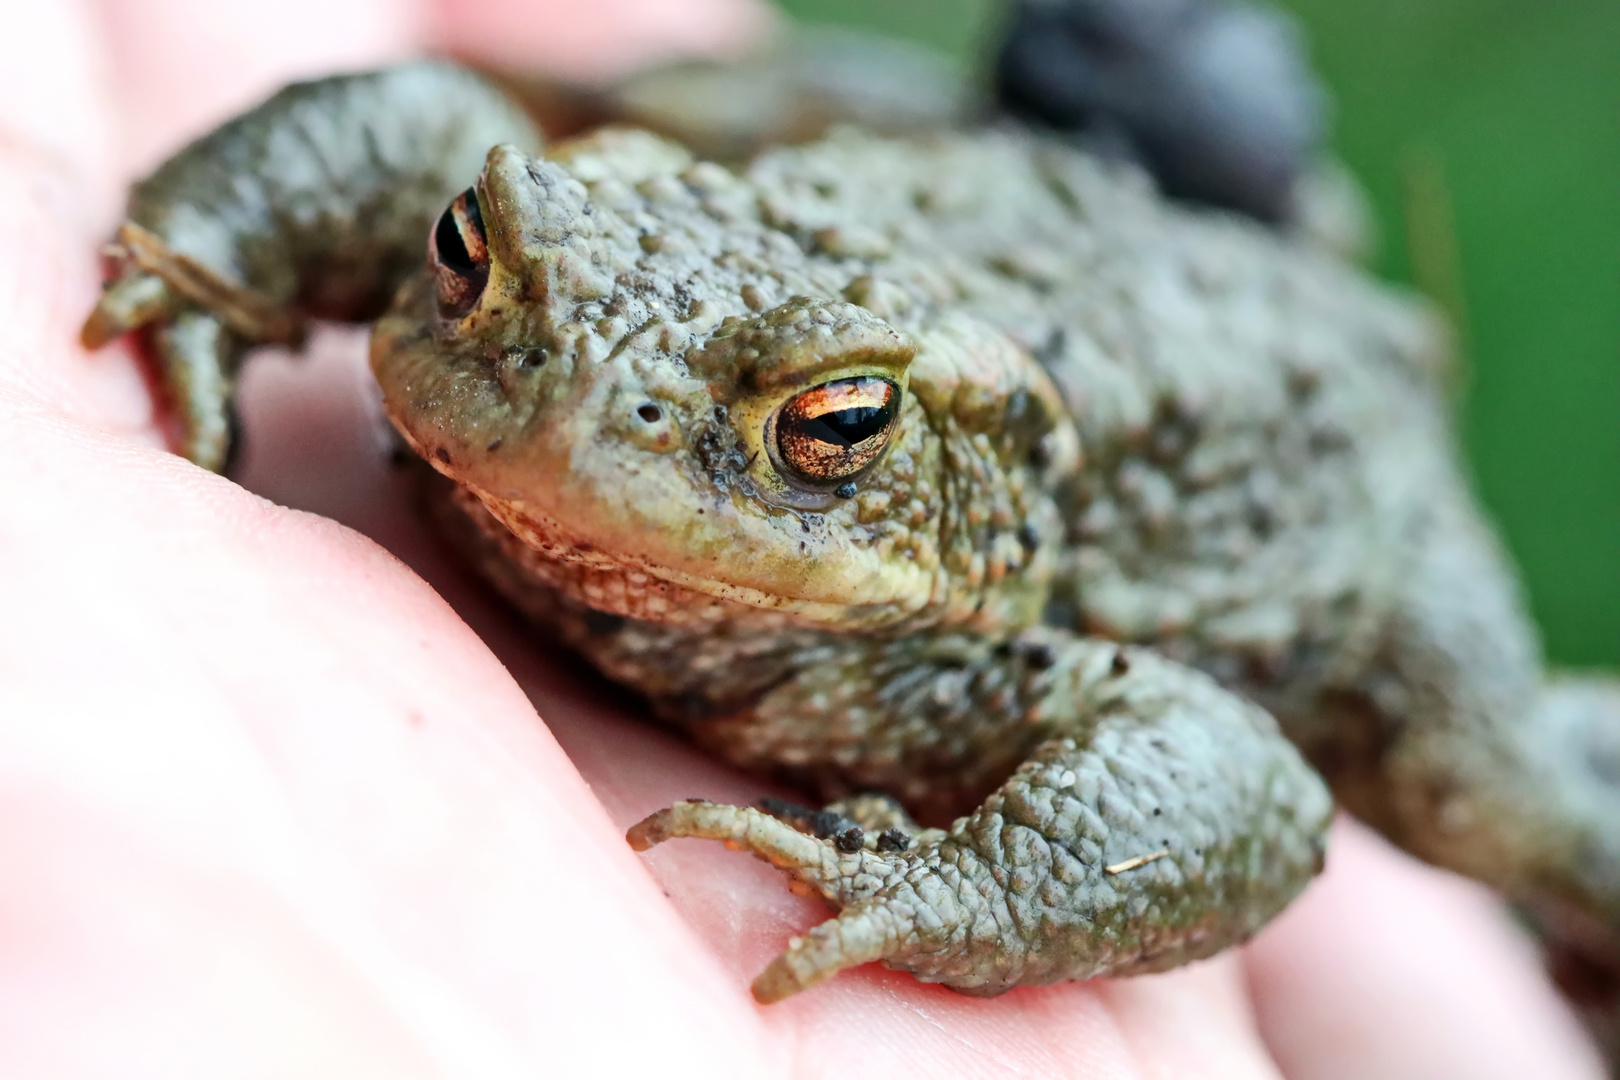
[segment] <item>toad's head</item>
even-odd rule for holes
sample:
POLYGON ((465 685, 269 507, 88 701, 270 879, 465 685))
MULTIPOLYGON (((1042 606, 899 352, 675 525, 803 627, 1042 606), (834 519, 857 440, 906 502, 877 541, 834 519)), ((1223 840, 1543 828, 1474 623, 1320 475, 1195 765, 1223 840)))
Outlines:
POLYGON ((518 537, 547 558, 634 573, 699 594, 783 612, 812 624, 880 627, 954 604, 986 611, 985 595, 1029 569, 1058 542, 1055 512, 1034 477, 1073 467, 1072 431, 1038 367, 991 332, 979 336, 946 318, 936 329, 909 336, 846 296, 826 268, 726 198, 747 182, 648 136, 621 133, 540 160, 497 146, 477 184, 455 199, 434 228, 426 270, 405 287, 373 336, 373 364, 392 420, 421 457, 473 494, 518 537))

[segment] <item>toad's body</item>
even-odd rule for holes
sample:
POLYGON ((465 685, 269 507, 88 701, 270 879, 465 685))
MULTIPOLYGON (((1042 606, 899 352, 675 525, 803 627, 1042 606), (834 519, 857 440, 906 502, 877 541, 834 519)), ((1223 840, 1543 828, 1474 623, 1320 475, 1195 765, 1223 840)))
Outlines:
MULTIPOLYGON (((484 181, 492 249, 552 229, 572 245, 512 251, 520 273, 489 288, 545 297, 538 309, 502 299, 466 317, 470 347, 450 356, 437 338, 401 345, 433 314, 430 281, 381 325, 376 364, 396 420, 420 452, 480 496, 528 545, 500 536, 505 557, 600 610, 700 631, 637 629, 581 638, 614 672, 661 698, 730 702, 780 680, 779 656, 857 632, 959 631, 992 645, 1041 621, 1118 640, 1149 643, 1254 692, 1301 703, 1359 673, 1395 602, 1395 582, 1446 470, 1433 328, 1413 306, 1375 290, 1338 261, 1223 218, 1186 215, 1088 158, 1015 133, 892 143, 847 132, 815 146, 772 151, 740 177, 638 133, 609 133, 561 149, 545 164, 498 152, 484 181), (867 370, 904 372, 908 402, 889 451, 850 495, 787 491, 759 435, 769 412, 809 383, 867 370), (751 394, 747 375, 799 350, 825 370, 751 394)), ((839 785, 876 786, 919 803, 941 794, 910 753, 883 774, 862 762, 839 785)), ((962 743, 965 759, 934 762, 949 774, 983 765, 1000 780, 1030 747, 1002 731, 962 743)), ((796 755, 839 774, 836 743, 796 755)))
MULTIPOLYGON (((1291 898, 1317 868, 1330 799, 1274 718, 1353 808, 1420 855, 1484 878, 1581 926, 1620 925, 1620 798, 1600 779, 1617 710, 1612 691, 1588 682, 1545 687, 1511 577, 1457 477, 1439 376, 1444 344, 1429 317, 1329 255, 1233 218, 1170 208, 1136 175, 1016 130, 892 140, 847 131, 810 146, 773 149, 735 173, 638 131, 607 131, 536 158, 502 145, 434 229, 428 267, 404 285, 373 337, 373 362, 391 418, 417 452, 450 480, 440 516, 497 587, 725 758, 845 800, 829 815, 684 803, 636 826, 637 845, 688 834, 739 841, 820 891, 841 914, 791 946, 755 987, 773 1000, 853 964, 877 959, 968 991, 1176 965, 1242 939, 1291 898)), ((299 228, 328 238, 318 213, 265 226, 210 206, 227 227, 198 230, 185 154, 137 193, 129 266, 97 316, 114 328, 159 318, 153 346, 176 384, 221 382, 260 315, 312 294, 362 294, 341 251, 306 258, 299 228), (265 228, 280 230, 288 272, 262 272, 265 228)), ((351 169, 359 192, 464 171, 433 204, 468 182, 494 128, 521 140, 524 125, 463 74, 423 67, 298 89, 213 139, 223 145, 351 111, 386 157, 400 115, 369 119, 356 94, 410 103, 426 134, 391 161, 351 169), (421 79, 443 79, 461 114, 451 126, 420 93, 421 79)), ((205 141, 185 153, 206 163, 226 155, 205 141)))

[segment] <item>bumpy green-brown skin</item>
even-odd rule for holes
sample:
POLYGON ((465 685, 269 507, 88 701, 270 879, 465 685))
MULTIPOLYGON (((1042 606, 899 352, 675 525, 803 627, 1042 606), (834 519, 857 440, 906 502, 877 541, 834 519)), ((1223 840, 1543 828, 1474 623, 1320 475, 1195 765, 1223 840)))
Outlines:
POLYGON ((1610 691, 1579 681, 1546 688, 1512 577, 1457 478, 1440 380, 1445 343, 1429 316, 1328 255, 1234 219, 1166 207, 1137 176, 1016 130, 889 140, 845 131, 810 146, 769 151, 738 175, 643 133, 613 130, 534 158, 509 145, 491 149, 477 189, 489 246, 489 280, 468 312, 439 310, 431 267, 403 287, 373 336, 373 365, 396 427, 447 482, 438 513, 495 586, 703 744, 744 767, 783 775, 840 802, 834 815, 681 803, 631 830, 638 847, 681 835, 731 840, 784 867, 840 911, 789 948, 754 987, 768 1001, 872 959, 975 993, 1109 972, 1159 970, 1241 941, 1289 900, 1318 868, 1331 803, 1296 742, 1350 806, 1420 855, 1487 880, 1601 938, 1620 923, 1620 810, 1602 733, 1620 714, 1610 691), (902 389, 900 419, 877 465, 841 492, 807 485, 785 471, 767 434, 779 408, 808 387, 853 376, 882 376, 902 389), (869 791, 899 799, 927 829, 869 791))

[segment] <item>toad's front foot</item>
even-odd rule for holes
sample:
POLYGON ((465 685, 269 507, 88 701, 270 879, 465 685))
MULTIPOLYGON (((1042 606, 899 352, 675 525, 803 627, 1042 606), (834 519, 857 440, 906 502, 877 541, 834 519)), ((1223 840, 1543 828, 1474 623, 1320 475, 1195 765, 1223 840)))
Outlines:
POLYGON ((447 64, 420 61, 380 71, 293 85, 179 152, 131 190, 128 217, 109 252, 110 281, 80 333, 83 345, 92 349, 135 330, 173 416, 175 449, 206 469, 223 469, 230 450, 234 377, 247 350, 262 344, 299 345, 307 318, 367 321, 379 315, 403 278, 422 264, 430 226, 456 193, 473 180, 491 145, 509 141, 533 147, 539 138, 517 108, 477 76, 447 64))
MULTIPOLYGON (((939 878, 923 869, 937 845, 913 846, 909 836, 896 829, 868 837, 857 825, 819 837, 755 808, 688 801, 651 815, 628 831, 628 841, 639 851, 671 838, 686 837, 720 840, 733 849, 746 849, 793 875, 798 888, 820 894, 842 913, 794 940, 753 983, 753 995, 762 1003, 773 1003, 818 983, 844 969, 877 960, 895 962, 918 944, 917 918, 940 905, 939 878)), ((938 916, 926 920, 938 926, 938 916)))
POLYGON ((873 961, 970 994, 995 995, 1016 986, 1167 969, 1246 939, 1287 903, 1320 868, 1331 805, 1323 787, 1259 710, 1225 694, 1200 677, 1143 656, 1131 669, 1139 685, 1118 687, 1117 706, 1129 701, 1139 711, 1102 717, 1083 739, 1063 737, 1048 741, 976 810, 944 830, 922 830, 883 806, 839 804, 826 816, 772 805, 773 812, 692 800, 659 812, 632 827, 627 838, 638 851, 675 837, 714 839, 751 852, 790 874, 799 888, 820 894, 839 914, 790 944, 753 984, 759 1001, 775 1002, 847 968, 873 961))

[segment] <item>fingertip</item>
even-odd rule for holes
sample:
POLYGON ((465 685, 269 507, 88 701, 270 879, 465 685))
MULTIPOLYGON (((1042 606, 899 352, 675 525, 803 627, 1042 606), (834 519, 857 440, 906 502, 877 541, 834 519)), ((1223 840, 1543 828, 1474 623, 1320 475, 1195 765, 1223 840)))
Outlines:
POLYGON ((100 0, 112 67, 117 77, 118 159, 130 175, 147 171, 189 138, 241 111, 290 81, 374 66, 420 51, 425 43, 427 0, 280 0, 273 4, 220 3, 216 0, 100 0))
POLYGON ((430 0, 436 39, 452 53, 480 62, 521 72, 529 69, 578 80, 607 78, 647 64, 688 56, 735 53, 764 38, 776 23, 772 9, 758 0, 600 0, 587 4, 558 0, 430 0))
POLYGON ((1327 870, 1320 881, 1248 946, 1246 959, 1259 1027, 1276 1060, 1292 1080, 1336 1080, 1377 1075, 1382 1080, 1414 1080, 1443 1075, 1499 1080, 1535 1075, 1542 1080, 1600 1080, 1605 1074, 1593 1046, 1551 984, 1529 939, 1512 921, 1501 902, 1481 886, 1416 862, 1361 826, 1346 820, 1335 825, 1327 870))
POLYGON ((4 33, 0 35, 0 142, 22 150, 22 157, 70 175, 85 189, 75 194, 110 203, 116 192, 105 179, 111 128, 105 107, 111 89, 106 74, 106 57, 95 11, 80 0, 61 0, 47 4, 15 4, 5 7, 4 33))

